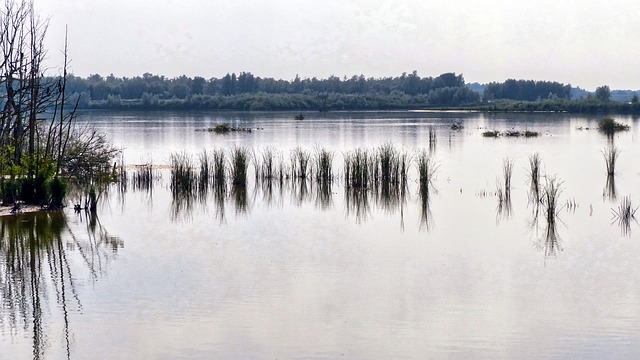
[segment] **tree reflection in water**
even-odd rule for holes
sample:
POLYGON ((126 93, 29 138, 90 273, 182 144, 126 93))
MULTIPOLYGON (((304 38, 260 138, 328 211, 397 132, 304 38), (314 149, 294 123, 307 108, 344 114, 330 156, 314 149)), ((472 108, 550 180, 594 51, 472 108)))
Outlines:
POLYGON ((69 359, 71 354, 70 340, 71 334, 69 316, 70 312, 81 313, 82 305, 77 291, 76 282, 79 277, 71 272, 73 261, 79 254, 90 273, 92 282, 96 280, 106 271, 106 263, 115 256, 118 250, 123 247, 123 242, 119 238, 109 235, 95 214, 85 213, 78 214, 86 225, 86 234, 77 233, 69 225, 66 215, 62 212, 43 212, 16 216, 0 217, 0 293, 2 297, 2 310, 0 318, 0 328, 3 334, 9 332, 13 337, 23 331, 31 334, 32 342, 33 359, 43 358, 50 343, 49 339, 55 339, 57 335, 52 333, 49 325, 52 321, 46 317, 61 316, 63 346, 69 359), (60 309, 60 314, 53 313, 51 309, 60 309))

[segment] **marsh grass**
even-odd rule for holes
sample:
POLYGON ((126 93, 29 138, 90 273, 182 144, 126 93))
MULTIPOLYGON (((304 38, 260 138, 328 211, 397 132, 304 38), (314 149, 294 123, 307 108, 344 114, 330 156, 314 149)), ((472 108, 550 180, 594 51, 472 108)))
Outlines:
POLYGON ((315 169, 314 175, 316 182, 321 183, 331 183, 334 177, 333 172, 333 162, 334 154, 326 149, 317 147, 315 150, 313 160, 313 165, 315 169))
POLYGON ((540 193, 541 161, 542 161, 540 156, 537 152, 529 156, 529 166, 530 164, 529 173, 529 195, 530 201, 537 205, 540 201, 540 193))
POLYGON ((226 169, 226 158, 224 150, 220 149, 215 149, 211 152, 212 172, 213 170, 212 179, 214 185, 225 184, 227 170, 226 169))
POLYGON ((311 156, 309 152, 305 150, 300 147, 296 147, 296 148, 292 150, 291 157, 291 168, 292 176, 299 179, 307 179, 309 172, 309 165, 311 156))
POLYGON ((435 161, 427 150, 423 149, 418 152, 416 159, 416 165, 418 172, 418 178, 420 194, 424 194, 428 197, 438 170, 438 166, 435 161))
POLYGON ((274 180, 277 176, 277 166, 276 162, 277 156, 277 152, 274 148, 268 147, 262 151, 261 157, 262 161, 260 165, 255 167, 261 171, 255 173, 260 173, 261 178, 264 180, 274 180))
POLYGON ((150 162, 139 166, 133 172, 131 178, 131 184, 134 191, 145 191, 150 192, 153 188, 154 179, 157 177, 154 174, 153 166, 150 162))
POLYGON ((369 187, 370 173, 374 163, 367 149, 357 148, 357 149, 344 153, 343 157, 344 161, 344 183, 346 188, 366 189, 369 187))
POLYGON ((559 238, 557 230, 557 221, 558 215, 561 210, 559 197, 562 191, 562 181, 561 181, 555 177, 544 176, 545 181, 542 190, 542 199, 541 204, 543 207, 543 211, 546 222, 544 241, 545 256, 555 255, 559 247, 559 238))
POLYGON ((193 166, 193 162, 191 157, 185 153, 172 153, 169 160, 171 171, 171 189, 174 195, 182 195, 191 194, 194 192, 196 184, 196 175, 193 166))
POLYGON ((248 169, 250 158, 250 152, 248 148, 235 146, 230 150, 229 161, 230 161, 229 168, 231 181, 232 185, 237 186, 246 186, 247 182, 247 177, 248 169))
POLYGON ((601 151, 605 159, 606 171, 608 177, 612 177, 615 176, 615 171, 616 163, 620 155, 620 151, 617 147, 613 146, 609 146, 601 151))

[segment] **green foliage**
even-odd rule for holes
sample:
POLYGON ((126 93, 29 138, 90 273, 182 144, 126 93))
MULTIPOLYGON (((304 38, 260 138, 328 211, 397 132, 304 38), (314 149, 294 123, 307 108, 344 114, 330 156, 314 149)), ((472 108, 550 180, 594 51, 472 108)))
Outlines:
POLYGON ((610 100, 611 96, 611 91, 609 87, 610 86, 604 85, 597 88, 596 89, 595 94, 595 98, 600 101, 603 102, 607 102, 610 100))
POLYGON ((604 133, 610 135, 618 131, 625 131, 629 130, 629 125, 623 124, 616 121, 612 118, 610 117, 606 117, 598 124, 599 130, 604 133))
POLYGON ((63 206, 63 201, 66 194, 67 186, 66 182, 60 177, 56 176, 48 182, 48 186, 50 193, 50 197, 49 202, 50 206, 54 208, 58 208, 63 206))

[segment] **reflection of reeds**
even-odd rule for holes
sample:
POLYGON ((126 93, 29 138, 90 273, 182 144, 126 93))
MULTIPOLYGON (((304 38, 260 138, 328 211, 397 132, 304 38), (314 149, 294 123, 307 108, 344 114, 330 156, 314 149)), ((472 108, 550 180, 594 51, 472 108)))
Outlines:
POLYGON ((503 180, 501 184, 497 179, 496 184, 496 194, 498 201, 497 209, 496 210, 498 218, 502 217, 509 218, 511 215, 512 210, 511 195, 511 181, 513 169, 513 161, 507 158, 503 159, 503 180))
POLYGON ((637 222, 635 215, 636 211, 638 210, 638 206, 634 208, 632 204, 630 196, 625 196, 620 204, 617 209, 612 209, 612 213, 613 215, 612 219, 614 222, 618 222, 618 224, 621 228, 623 235, 629 235, 631 231, 631 221, 633 220, 637 222))
POLYGON ((429 135, 428 133, 429 139, 429 149, 431 152, 435 151, 436 145, 436 132, 433 126, 431 124, 429 127, 429 135))
POLYGON ((234 202, 236 213, 238 214, 247 212, 248 204, 248 199, 246 186, 242 185, 233 185, 231 191, 234 202))
POLYGON ((315 183, 315 192, 316 196, 315 199, 316 206, 323 210, 330 208, 333 204, 332 183, 331 181, 321 181, 315 183))
POLYGON ((208 192, 209 187, 212 176, 212 167, 211 158, 208 152, 205 150, 198 155, 199 162, 198 185, 197 187, 199 196, 202 198, 205 198, 208 192))
POLYGON ((362 188, 350 187, 345 187, 345 203, 347 214, 347 216, 354 214, 357 223, 361 223, 363 220, 367 220, 370 212, 369 195, 368 190, 362 188))

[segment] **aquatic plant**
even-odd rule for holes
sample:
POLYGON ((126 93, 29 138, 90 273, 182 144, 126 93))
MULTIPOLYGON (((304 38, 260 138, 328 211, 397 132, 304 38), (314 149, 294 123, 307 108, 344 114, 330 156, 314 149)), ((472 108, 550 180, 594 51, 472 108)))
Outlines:
POLYGON ((229 167, 231 180, 233 185, 240 186, 245 186, 247 182, 247 175, 250 157, 250 153, 248 148, 235 146, 230 151, 230 165, 229 167))
POLYGON ((482 134, 483 137, 498 137, 500 134, 500 132, 496 130, 492 131, 484 131, 482 134))
POLYGON ((316 148, 314 155, 315 179, 317 182, 326 183, 333 181, 333 160, 334 154, 331 152, 323 148, 316 148))
POLYGON ((374 161, 372 161, 370 154, 366 149, 360 148, 355 149, 355 150, 347 152, 343 155, 344 163, 344 175, 345 187, 350 188, 356 188, 367 189, 369 186, 370 174, 374 161))
POLYGON ((529 172, 530 195, 530 199, 537 205, 540 201, 540 173, 541 157, 537 152, 529 156, 529 163, 530 167, 529 172))
POLYGON ((131 183, 134 190, 151 191, 153 187, 154 178, 154 174, 153 167, 152 163, 148 163, 137 166, 131 177, 131 183))
POLYGON ((623 124, 616 121, 610 117, 606 117, 601 121, 599 122, 598 127, 600 131, 608 135, 612 135, 616 132, 621 131, 626 131, 630 129, 629 125, 623 124))
POLYGON ((226 158, 224 150, 220 149, 214 149, 211 153, 212 164, 213 170, 213 180, 214 184, 225 184, 226 168, 226 158))
POLYGON ((511 182, 513 170, 513 161, 507 158, 506 157, 503 161, 503 166, 504 188, 504 193, 506 198, 510 198, 511 190, 511 182))
POLYGON ((193 169, 192 158, 184 152, 180 153, 172 153, 169 160, 171 171, 171 189, 174 194, 182 194, 191 193, 194 189, 196 177, 193 169))
POLYGON ((274 179, 276 176, 276 162, 275 164, 276 156, 276 150, 270 147, 266 147, 262 152, 262 162, 260 166, 259 165, 260 172, 262 179, 274 179))
POLYGON ((305 150, 300 147, 296 147, 296 148, 292 150, 291 157, 291 168, 292 176, 301 179, 306 179, 308 175, 309 168, 309 164, 311 156, 309 152, 305 150))
POLYGON ((612 178, 615 174, 615 165, 621 151, 616 147, 612 145, 602 150, 603 155, 605 160, 607 176, 612 178))
POLYGON ((416 159, 416 164, 418 172, 419 178, 419 182, 420 194, 425 194, 427 197, 438 169, 438 167, 431 155, 427 150, 423 149, 418 152, 416 159))
POLYGON ((198 191, 201 195, 205 196, 209 187, 212 176, 212 166, 211 159, 209 153, 204 149, 203 152, 199 154, 198 158, 199 160, 199 169, 197 185, 198 191))

